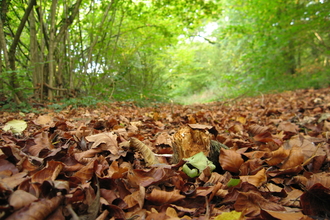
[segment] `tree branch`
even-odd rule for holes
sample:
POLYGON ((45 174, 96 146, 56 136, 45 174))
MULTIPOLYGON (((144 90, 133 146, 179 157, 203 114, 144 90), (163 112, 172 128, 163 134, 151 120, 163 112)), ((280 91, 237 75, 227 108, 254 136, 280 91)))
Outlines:
POLYGON ((15 52, 19 42, 20 37, 26 22, 28 19, 30 13, 34 5, 36 5, 36 0, 30 0, 29 4, 24 14, 17 30, 10 48, 9 51, 9 57, 14 57, 15 52))

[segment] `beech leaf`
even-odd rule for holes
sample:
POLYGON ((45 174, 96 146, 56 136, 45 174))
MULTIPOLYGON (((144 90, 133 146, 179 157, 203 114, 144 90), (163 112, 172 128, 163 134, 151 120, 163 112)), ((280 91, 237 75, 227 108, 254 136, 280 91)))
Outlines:
POLYGON ((230 212, 225 212, 221 214, 214 218, 216 219, 213 220, 238 220, 240 219, 242 214, 241 212, 232 211, 230 212))
POLYGON ((27 127, 27 123, 25 121, 21 120, 10 120, 12 121, 8 121, 3 128, 4 131, 9 131, 9 130, 15 134, 19 134, 24 131, 27 127))
POLYGON ((227 149, 221 148, 220 151, 220 157, 219 161, 221 166, 223 169, 234 173, 238 173, 239 171, 240 166, 242 165, 244 161, 239 153, 231 149, 225 150, 227 149))

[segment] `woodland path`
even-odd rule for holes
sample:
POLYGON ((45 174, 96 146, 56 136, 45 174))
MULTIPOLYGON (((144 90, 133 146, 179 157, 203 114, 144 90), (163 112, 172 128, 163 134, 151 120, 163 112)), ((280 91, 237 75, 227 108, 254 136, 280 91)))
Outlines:
POLYGON ((26 128, 21 134, 14 134, 9 131, 0 130, 0 219, 7 219, 135 219, 223 219, 228 214, 230 219, 300 219, 325 218, 330 215, 330 176, 329 172, 330 150, 330 88, 317 90, 309 89, 224 102, 188 106, 174 105, 161 105, 139 109, 132 103, 113 103, 98 105, 93 108, 68 108, 59 112, 51 110, 43 110, 36 113, 24 113, 0 112, 0 123, 2 127, 10 120, 23 120, 28 123, 26 128), (203 169, 198 177, 190 178, 182 171, 183 161, 172 165, 168 157, 159 156, 161 154, 173 154, 172 147, 174 135, 183 127, 188 127, 193 130, 201 130, 209 135, 209 138, 227 146, 229 149, 222 148, 218 160, 220 166, 212 172, 209 168, 203 169), (129 140, 133 137, 141 141, 158 156, 158 164, 147 164, 140 152, 130 147, 129 140))

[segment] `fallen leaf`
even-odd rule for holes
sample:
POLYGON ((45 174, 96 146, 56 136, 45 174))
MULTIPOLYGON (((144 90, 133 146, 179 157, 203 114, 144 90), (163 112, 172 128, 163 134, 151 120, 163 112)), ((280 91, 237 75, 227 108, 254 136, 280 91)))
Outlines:
POLYGON ((241 215, 242 213, 240 212, 233 211, 229 212, 223 213, 217 216, 216 216, 214 220, 237 220, 241 219, 241 215))
POLYGON ((266 163, 270 166, 274 166, 279 164, 283 162, 289 156, 290 152, 289 150, 285 150, 283 146, 281 146, 276 150, 271 152, 271 156, 272 155, 268 160, 267 158, 266 163))
POLYGON ((240 212, 244 212, 245 215, 250 217, 254 217, 260 214, 260 210, 263 209, 275 211, 285 211, 285 208, 277 203, 271 202, 266 199, 259 194, 258 194, 254 192, 240 192, 234 205, 236 211, 240 212))
POLYGON ((63 199, 63 197, 61 196, 57 196, 50 199, 42 199, 38 201, 30 203, 31 204, 15 212, 6 219, 15 220, 22 220, 41 219, 46 219, 47 216, 51 214, 54 210, 58 208, 61 203, 63 199))
POLYGON ((46 167, 43 169, 37 172, 31 176, 31 181, 34 182, 42 183, 47 180, 51 180, 54 181, 57 177, 63 168, 64 167, 63 163, 55 161, 48 161, 46 167))
POLYGON ((35 121, 34 119, 34 123, 38 125, 49 126, 51 126, 53 122, 53 118, 51 116, 47 115, 40 115, 35 121))
POLYGON ((259 187, 264 184, 267 180, 266 171, 263 167, 259 172, 254 175, 248 176, 240 176, 241 181, 250 183, 251 184, 257 187, 259 187))
POLYGON ((219 161, 222 168, 222 169, 227 170, 234 173, 238 173, 241 165, 242 165, 244 161, 239 153, 231 149, 228 150, 221 148, 220 152, 220 156, 219 161))
POLYGON ((127 208, 130 208, 136 205, 138 205, 141 210, 144 204, 145 192, 145 188, 142 186, 140 186, 138 190, 129 195, 127 195, 124 199, 125 203, 128 205, 127 208))
POLYGON ((330 209, 328 204, 330 203, 330 192, 329 188, 324 187, 321 183, 316 183, 301 195, 300 200, 302 210, 305 215, 309 215, 318 216, 322 214, 326 215, 330 214, 330 209))
POLYGON ((147 200, 159 205, 162 204, 166 204, 170 203, 175 202, 184 198, 185 198, 185 196, 180 194, 180 191, 178 190, 168 191, 170 192, 160 190, 155 188, 155 189, 152 190, 151 193, 146 195, 146 198, 147 200))
POLYGON ((99 145, 104 144, 104 146, 101 146, 102 150, 107 150, 111 152, 112 154, 117 155, 118 153, 118 149, 117 136, 115 133, 111 132, 106 132, 108 133, 102 133, 89 136, 86 137, 86 140, 90 142, 94 142, 92 146, 91 145, 92 150, 93 148, 97 148, 99 145))
POLYGON ((286 159, 281 166, 281 169, 289 169, 297 166, 302 164, 304 161, 304 156, 301 147, 295 146, 293 146, 290 151, 290 153, 288 157, 286 159))
POLYGON ((25 191, 21 190, 15 190, 10 196, 8 200, 9 204, 13 207, 14 207, 14 210, 17 210, 23 207, 28 205, 34 201, 36 201, 38 198, 31 194, 25 191))
POLYGON ((261 210, 261 215, 263 218, 264 219, 285 219, 296 220, 309 219, 303 213, 299 212, 293 212, 281 211, 283 212, 275 211, 265 210, 261 210))
POLYGON ((15 134, 19 134, 24 131, 27 127, 27 123, 25 121, 21 120, 10 120, 12 121, 8 121, 3 128, 4 131, 9 131, 9 130, 15 134))

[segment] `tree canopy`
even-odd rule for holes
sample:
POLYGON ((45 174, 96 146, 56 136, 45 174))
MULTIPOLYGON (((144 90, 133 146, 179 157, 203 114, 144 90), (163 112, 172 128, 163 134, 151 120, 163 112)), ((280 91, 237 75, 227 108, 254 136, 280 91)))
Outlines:
POLYGON ((272 1, 254 0, 243 1, 237 0, 208 1, 202 0, 153 0, 145 1, 131 0, 127 1, 111 0, 98 1, 76 0, 57 0, 53 1, 29 0, 1 0, 0 39, 1 73, 0 92, 2 97, 0 101, 8 100, 17 103, 25 103, 32 99, 41 101, 74 98, 117 100, 150 100, 165 101, 171 98, 177 101, 187 100, 190 96, 196 101, 210 101, 233 97, 243 94, 253 94, 266 91, 292 89, 298 87, 322 87, 328 85, 330 36, 328 32, 330 6, 328 1, 294 0, 287 1, 279 0, 272 1), (213 24, 214 31, 210 33, 210 24, 213 24))

